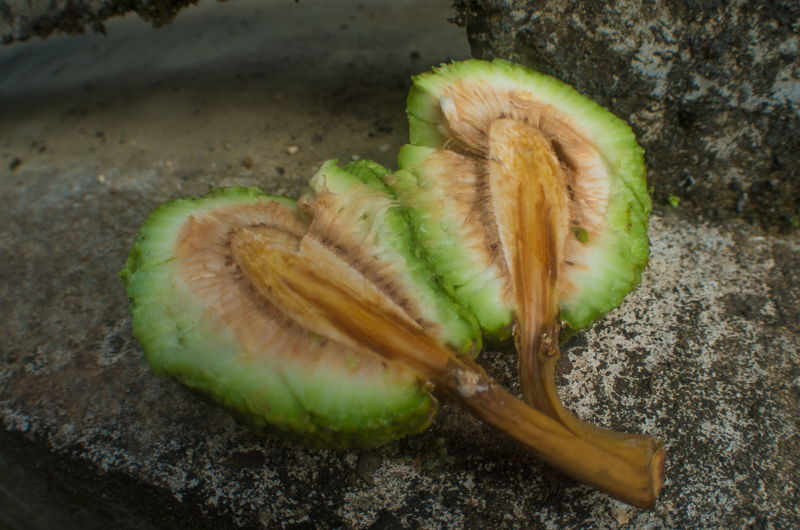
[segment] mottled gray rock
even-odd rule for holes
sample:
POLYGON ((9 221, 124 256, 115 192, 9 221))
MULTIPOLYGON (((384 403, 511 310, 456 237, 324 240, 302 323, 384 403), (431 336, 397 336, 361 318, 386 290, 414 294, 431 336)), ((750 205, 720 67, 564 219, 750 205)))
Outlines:
POLYGON ((459 22, 466 25, 474 56, 481 58, 501 57, 521 62, 562 79, 630 122, 645 148, 650 180, 655 188, 655 198, 664 205, 670 195, 680 198, 682 205, 711 218, 741 217, 784 227, 797 226, 800 221, 800 29, 800 3, 790 0, 755 2, 632 0, 621 2, 584 2, 576 0, 459 0, 459 22))
MULTIPOLYGON (((798 332, 800 279, 795 268, 800 252, 798 239, 773 238, 746 226, 723 229, 689 224, 673 215, 653 219, 653 261, 642 286, 615 313, 568 345, 562 376, 562 398, 584 418, 614 428, 650 432, 668 440, 668 481, 654 512, 629 509, 552 471, 459 411, 446 406, 429 431, 367 453, 310 450, 253 435, 221 410, 190 395, 175 384, 152 376, 131 333, 124 295, 115 277, 139 222, 164 195, 136 192, 145 181, 175 179, 170 175, 131 173, 105 188, 94 176, 78 172, 37 176, 27 173, 27 185, 3 184, 4 250, 2 312, 4 316, 0 377, 1 465, 14 471, 1 473, 3 505, 23 497, 34 521, 68 520, 77 528, 99 528, 118 518, 131 528, 213 528, 217 524, 247 527, 300 525, 323 528, 454 527, 593 526, 612 529, 627 519, 637 527, 731 527, 744 523, 761 528, 788 528, 798 525, 800 378, 798 332)), ((483 362, 505 385, 514 387, 515 365, 511 353, 484 352, 483 362)))
MULTIPOLYGON (((442 22, 450 10, 423 0, 391 3, 355 1, 339 16, 342 0, 323 9, 319 5, 243 0, 225 5, 200 6, 145 40, 140 21, 122 21, 104 37, 92 35, 16 44, 0 53, 0 117, 0 316, 0 527, 13 529, 270 528, 620 528, 795 528, 800 526, 800 432, 800 286, 798 234, 775 236, 747 224, 690 223, 680 209, 658 207, 652 224, 653 260, 641 286, 602 322, 568 342, 559 378, 563 400, 584 419, 615 428, 653 433, 668 441, 667 483, 653 512, 630 509, 549 469, 465 414, 447 405, 427 432, 371 451, 315 451, 253 434, 225 413, 169 381, 153 377, 131 332, 125 291, 116 276, 144 219, 159 203, 174 197, 203 193, 210 184, 262 185, 270 192, 297 195, 317 165, 330 157, 368 156, 390 166, 407 133, 403 111, 410 76, 449 56, 467 58, 464 34, 442 22), (266 20, 282 30, 263 37, 266 20)), ((503 384, 517 391, 514 353, 486 351, 481 362, 503 384)))
POLYGON ((100 33, 105 33, 104 20, 131 12, 136 12, 141 18, 157 27, 170 23, 179 11, 188 5, 195 4, 198 0, 0 0, 0 42, 6 44, 19 40, 26 40, 33 36, 45 38, 55 32, 71 34, 84 33, 87 28, 100 33))

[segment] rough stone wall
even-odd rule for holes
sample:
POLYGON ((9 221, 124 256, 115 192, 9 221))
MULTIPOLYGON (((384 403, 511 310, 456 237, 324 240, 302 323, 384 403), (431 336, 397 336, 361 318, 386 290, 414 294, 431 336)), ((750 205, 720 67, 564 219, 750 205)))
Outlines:
POLYGON ((521 62, 566 81, 631 123, 646 150, 649 174, 658 201, 666 203, 670 195, 680 199, 680 207, 689 207, 712 219, 736 216, 784 227, 798 226, 800 199, 800 3, 792 0, 761 1, 631 0, 616 2, 585 2, 577 0, 459 0, 457 22, 466 25, 474 56, 481 58, 501 57, 521 62))
POLYGON ((96 32, 105 33, 103 21, 110 17, 134 11, 145 20, 158 27, 171 22, 179 10, 191 4, 195 4, 197 0, 9 0, 0 0, 0 41, 6 44, 19 40, 26 40, 33 36, 46 37, 55 32, 61 32, 71 34, 84 32, 87 27, 96 32))

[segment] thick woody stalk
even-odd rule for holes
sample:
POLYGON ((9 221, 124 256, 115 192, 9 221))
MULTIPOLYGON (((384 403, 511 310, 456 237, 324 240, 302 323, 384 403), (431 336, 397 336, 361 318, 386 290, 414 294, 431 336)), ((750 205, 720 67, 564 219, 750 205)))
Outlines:
POLYGON ((512 120, 494 121, 489 133, 489 168, 490 182, 498 226, 514 287, 516 314, 515 339, 519 355, 521 387, 525 401, 537 410, 557 421, 575 435, 590 444, 631 462, 646 461, 659 451, 663 453, 661 442, 652 436, 617 432, 597 427, 582 421, 563 407, 558 395, 554 378, 554 368, 559 357, 558 336, 561 328, 558 322, 559 306, 559 281, 564 259, 564 242, 570 234, 569 188, 560 163, 547 139, 534 127, 512 120))
POLYGON ((273 236, 269 228, 239 230, 232 238, 233 256, 259 293, 291 318, 311 332, 346 345, 356 351, 382 358, 389 364, 401 364, 415 371, 421 381, 432 383, 439 393, 451 399, 543 460, 573 477, 630 504, 643 507, 652 507, 663 482, 664 451, 656 442, 648 454, 633 444, 626 453, 617 445, 611 451, 602 444, 578 435, 551 418, 529 407, 490 380, 479 367, 467 359, 457 356, 445 345, 421 329, 419 325, 371 283, 313 239, 304 237, 298 246, 273 236))

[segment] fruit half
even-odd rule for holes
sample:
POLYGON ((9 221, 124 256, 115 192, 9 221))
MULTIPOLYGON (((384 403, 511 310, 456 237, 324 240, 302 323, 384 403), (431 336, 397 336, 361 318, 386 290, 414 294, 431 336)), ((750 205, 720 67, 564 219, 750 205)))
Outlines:
POLYGON ((646 188, 642 151, 628 125, 558 80, 502 60, 476 61, 449 64, 416 77, 407 103, 412 145, 404 147, 398 160, 402 169, 391 181, 421 232, 432 235, 426 240, 438 272, 452 285, 456 299, 472 310, 489 334, 513 327, 519 356, 520 380, 525 401, 591 444, 616 452, 623 458, 663 458, 662 443, 650 436, 616 433, 584 423, 563 408, 555 386, 554 373, 560 335, 587 326, 620 303, 624 296, 639 283, 650 252, 647 231, 650 201, 646 188), (473 295, 491 290, 490 297, 473 295))
POLYGON ((556 281, 559 319, 574 330, 584 328, 613 308, 639 283, 649 255, 647 224, 651 203, 646 187, 643 152, 627 124, 560 81, 513 63, 497 60, 490 62, 475 60, 445 65, 416 77, 408 99, 411 144, 400 150, 399 165, 405 171, 405 185, 398 187, 400 198, 425 211, 429 223, 422 230, 444 233, 450 245, 474 249, 475 260, 451 260, 452 273, 443 262, 440 270, 458 289, 486 270, 495 270, 491 278, 506 287, 495 289, 503 303, 499 321, 513 309, 513 228, 508 225, 519 221, 508 213, 511 200, 520 200, 519 189, 538 187, 541 197, 526 201, 527 209, 542 208, 552 220, 558 255, 552 269, 556 281))
MULTIPOLYGON (((411 371, 362 354, 302 327, 258 293, 248 268, 243 266, 235 244, 259 236, 285 248, 298 249, 312 225, 311 219, 293 200, 266 195, 258 188, 214 189, 205 196, 171 201, 157 208, 145 222, 120 275, 127 286, 134 331, 154 372, 177 380, 233 410, 241 418, 254 427, 308 445, 329 447, 374 446, 426 428, 436 411, 436 402, 411 371)), ((403 303, 414 304, 410 294, 403 303)), ((441 328, 436 322, 430 322, 430 328, 441 328)))

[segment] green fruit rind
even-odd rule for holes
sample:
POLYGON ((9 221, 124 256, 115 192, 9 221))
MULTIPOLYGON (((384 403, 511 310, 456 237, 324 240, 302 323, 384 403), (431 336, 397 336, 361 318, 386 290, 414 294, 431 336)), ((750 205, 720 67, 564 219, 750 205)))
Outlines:
MULTIPOLYGON (((571 87, 558 80, 511 62, 496 59, 491 62, 476 60, 447 64, 415 77, 408 99, 407 115, 409 119, 411 144, 434 149, 446 147, 446 139, 442 126, 444 118, 440 103, 452 85, 463 83, 474 83, 485 87, 529 92, 538 103, 551 106, 568 119, 570 126, 581 134, 600 154, 611 178, 609 198, 605 220, 604 236, 584 243, 590 254, 590 270, 571 271, 571 279, 578 288, 575 292, 561 298, 561 319, 574 329, 584 328, 618 305, 627 293, 638 284, 649 257, 649 241, 646 228, 652 203, 646 186, 643 152, 629 126, 604 108, 581 95, 571 87)), ((404 149, 400 158, 400 167, 409 169, 423 162, 424 155, 404 149)))
POLYGON ((251 351, 240 339, 236 331, 215 314, 184 280, 178 269, 176 242, 190 217, 197 219, 209 213, 246 204, 278 203, 282 207, 302 215, 293 200, 268 195, 258 188, 216 188, 202 197, 173 200, 158 207, 143 225, 120 276, 127 287, 134 332, 154 373, 174 379, 232 410, 237 416, 260 432, 266 432, 307 445, 323 447, 377 446, 426 428, 437 410, 436 402, 414 377, 386 370, 366 377, 353 368, 353 362, 340 356, 327 357, 314 364, 300 361, 292 362, 292 351, 251 351))
POLYGON ((314 193, 319 193, 324 189, 334 192, 343 215, 348 216, 347 229, 354 242, 364 241, 377 262, 392 265, 401 279, 397 284, 414 287, 413 291, 424 319, 441 325, 439 338, 463 355, 475 356, 480 351, 482 340, 480 326, 471 312, 455 302, 424 255, 410 223, 406 209, 401 206, 392 190, 383 180, 391 171, 374 162, 362 160, 339 167, 334 159, 325 163, 309 182, 314 193))
POLYGON ((499 342, 510 337, 513 305, 502 303, 504 284, 497 271, 489 267, 483 267, 481 256, 485 251, 476 247, 476 243, 469 244, 468 228, 459 219, 453 201, 426 186, 426 182, 438 176, 423 164, 433 152, 433 148, 406 145, 401 149, 398 159, 400 170, 389 177, 392 185, 406 209, 417 237, 430 261, 452 291, 455 300, 473 313, 486 337, 499 342))

